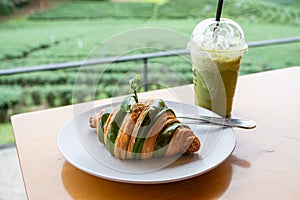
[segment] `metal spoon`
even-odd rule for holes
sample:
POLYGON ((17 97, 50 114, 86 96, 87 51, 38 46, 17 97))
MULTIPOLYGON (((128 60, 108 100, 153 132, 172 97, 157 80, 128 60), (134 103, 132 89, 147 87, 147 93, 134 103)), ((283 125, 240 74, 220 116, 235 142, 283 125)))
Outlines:
POLYGON ((183 123, 190 124, 204 124, 202 123, 209 124, 221 125, 223 126, 234 127, 248 129, 252 129, 256 127, 256 122, 255 122, 251 120, 242 119, 230 118, 224 118, 207 116, 199 115, 194 115, 184 114, 182 115, 178 115, 177 118, 181 118, 184 119, 183 123))

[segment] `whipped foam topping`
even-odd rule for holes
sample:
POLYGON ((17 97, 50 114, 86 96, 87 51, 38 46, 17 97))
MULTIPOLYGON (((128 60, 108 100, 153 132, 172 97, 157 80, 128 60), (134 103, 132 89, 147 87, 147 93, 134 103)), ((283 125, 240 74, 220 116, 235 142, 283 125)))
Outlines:
POLYGON ((215 21, 215 19, 211 18, 202 21, 197 25, 193 31, 191 40, 188 46, 188 48, 192 49, 196 48, 198 49, 212 51, 234 51, 245 50, 247 49, 247 45, 245 41, 244 33, 241 27, 237 23, 232 20, 224 18, 221 19, 220 22, 215 21))

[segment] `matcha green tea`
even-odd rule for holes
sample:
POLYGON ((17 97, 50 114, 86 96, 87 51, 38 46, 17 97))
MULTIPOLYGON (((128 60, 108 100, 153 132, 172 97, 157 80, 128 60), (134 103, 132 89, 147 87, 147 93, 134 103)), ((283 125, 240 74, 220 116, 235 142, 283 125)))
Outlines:
MULTIPOLYGON (((241 60, 241 56, 234 58, 223 58, 220 56, 216 58, 203 57, 205 58, 193 58, 193 77, 195 100, 195 104, 213 111, 223 116, 229 117, 231 113, 233 100, 236 86, 239 69, 241 60)), ((220 53, 221 55, 225 53, 220 53)))
POLYGON ((242 58, 247 47, 247 44, 245 43, 244 34, 240 26, 235 22, 231 20, 222 18, 218 23, 215 19, 207 19, 199 23, 195 28, 192 35, 192 40, 190 41, 188 46, 190 50, 193 69, 193 77, 195 100, 195 104, 213 111, 225 117, 230 117, 239 70, 242 58))

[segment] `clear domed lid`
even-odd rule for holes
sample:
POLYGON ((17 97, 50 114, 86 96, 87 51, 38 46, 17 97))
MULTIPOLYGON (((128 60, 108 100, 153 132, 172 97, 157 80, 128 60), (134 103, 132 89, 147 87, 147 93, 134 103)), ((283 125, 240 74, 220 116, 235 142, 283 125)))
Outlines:
POLYGON ((226 18, 222 18, 219 22, 212 18, 210 18, 202 21, 197 25, 193 31, 190 44, 189 42, 189 48, 199 48, 203 50, 218 50, 216 51, 230 50, 234 51, 239 50, 247 50, 247 45, 245 39, 244 33, 242 29, 235 21, 226 18))

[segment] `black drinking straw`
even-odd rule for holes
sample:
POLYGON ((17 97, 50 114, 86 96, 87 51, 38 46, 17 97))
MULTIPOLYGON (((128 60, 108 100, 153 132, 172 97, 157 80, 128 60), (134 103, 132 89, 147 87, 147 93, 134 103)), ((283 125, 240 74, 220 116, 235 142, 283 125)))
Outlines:
POLYGON ((221 15, 222 11, 223 4, 223 0, 218 0, 218 5, 216 15, 216 21, 219 22, 220 22, 221 15))

